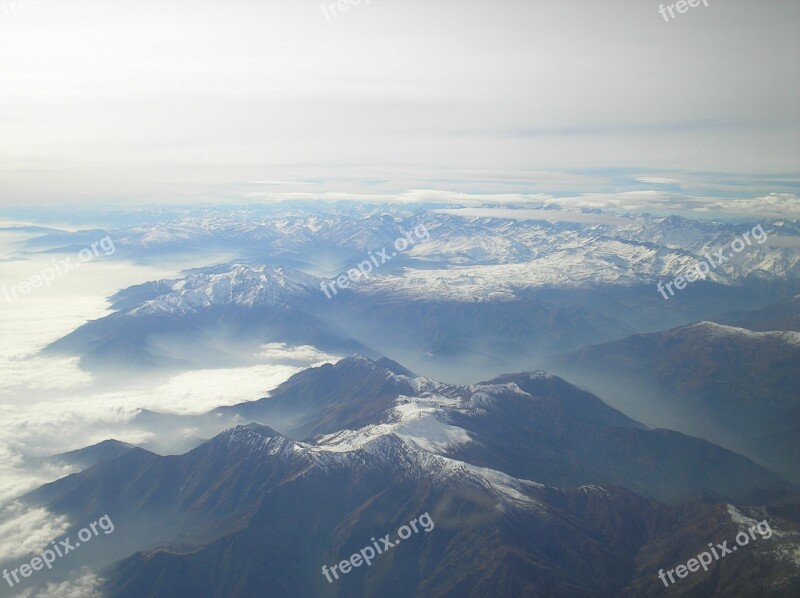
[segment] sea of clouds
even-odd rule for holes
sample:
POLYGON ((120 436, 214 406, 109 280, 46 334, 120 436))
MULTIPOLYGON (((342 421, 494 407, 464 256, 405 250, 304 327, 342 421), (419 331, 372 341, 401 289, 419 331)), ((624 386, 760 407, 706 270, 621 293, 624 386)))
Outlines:
MULTIPOLYGON (((338 359, 310 347, 290 347, 280 344, 263 345, 243 367, 192 371, 134 380, 111 386, 80 369, 77 358, 42 357, 39 350, 87 321, 109 314, 107 297, 120 289, 151 280, 177 277, 186 264, 139 265, 118 260, 89 262, 56 281, 50 288, 42 287, 12 302, 0 299, 0 430, 0 561, 20 557, 41 547, 70 526, 64 517, 40 509, 26 510, 17 499, 25 493, 75 471, 63 465, 43 465, 38 458, 81 448, 112 438, 133 444, 147 443, 157 432, 130 423, 141 409, 177 414, 200 414, 218 406, 256 400, 300 370, 338 359)), ((53 255, 21 255, 17 250, 26 235, 0 232, 0 284, 13 284, 29 278, 51 262, 53 255)), ((81 580, 76 591, 82 596, 90 595, 96 581, 91 574, 81 580)), ((175 429, 175 435, 196 436, 195 429, 175 429)))

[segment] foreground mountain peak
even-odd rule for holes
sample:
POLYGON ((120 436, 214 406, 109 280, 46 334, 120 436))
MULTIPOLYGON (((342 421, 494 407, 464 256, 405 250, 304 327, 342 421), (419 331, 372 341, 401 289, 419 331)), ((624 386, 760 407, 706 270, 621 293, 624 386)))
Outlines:
POLYGON ((291 453, 298 449, 299 445, 268 426, 255 423, 251 423, 244 425, 238 425, 219 434, 210 441, 210 445, 224 445, 229 449, 234 448, 238 450, 244 449, 248 453, 258 453, 263 452, 270 455, 286 452, 291 453))
POLYGON ((360 353, 355 353, 336 362, 335 367, 340 368, 352 367, 361 368, 365 368, 372 371, 385 370, 394 375, 413 379, 418 378, 416 374, 393 360, 383 357, 374 360, 360 353))
POLYGON ((246 434, 248 435, 253 434, 265 437, 282 437, 284 436, 269 426, 252 422, 250 423, 236 426, 228 431, 234 433, 246 434))

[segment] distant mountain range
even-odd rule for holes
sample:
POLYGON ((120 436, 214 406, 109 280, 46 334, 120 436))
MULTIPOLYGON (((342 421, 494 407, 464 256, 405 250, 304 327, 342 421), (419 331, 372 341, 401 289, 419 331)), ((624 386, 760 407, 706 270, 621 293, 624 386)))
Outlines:
MULTIPOLYGON (((70 250, 103 232, 115 239, 117 251, 111 259, 151 260, 177 254, 203 255, 223 246, 231 262, 188 270, 182 278, 154 281, 124 289, 111 298, 114 314, 88 323, 48 347, 46 353, 80 356, 82 367, 96 372, 114 370, 184 369, 243 365, 261 343, 307 344, 337 355, 359 352, 374 357, 387 355, 431 377, 463 381, 467 371, 477 379, 491 377, 498 371, 521 371, 551 355, 639 333, 661 330, 717 316, 721 305, 746 312, 800 292, 800 251, 788 245, 755 242, 724 264, 668 302, 656 291, 656 282, 668 281, 749 230, 745 225, 693 221, 678 217, 635 216, 597 223, 462 217, 450 213, 384 212, 371 208, 311 213, 276 207, 260 218, 232 213, 176 218, 172 221, 111 231, 51 232, 29 240, 29 250, 70 250), (320 286, 387 248, 387 255, 368 277, 350 283, 328 299, 320 286), (393 250, 393 242, 424 226, 428 236, 401 252, 393 250)), ((768 238, 800 236, 798 223, 779 221, 763 223, 768 238)), ((574 213, 542 207, 562 217, 574 213)), ((586 219, 593 214, 574 212, 586 219)))
POLYGON ((57 465, 65 465, 82 469, 88 468, 102 461, 114 459, 134 449, 133 445, 115 440, 106 440, 97 444, 80 449, 52 456, 44 459, 45 463, 57 465))
POLYGON ((262 400, 218 409, 205 416, 222 421, 259 421, 231 428, 183 455, 162 457, 136 447, 32 492, 22 500, 80 523, 101 512, 111 514, 118 530, 95 559, 104 565, 105 590, 110 597, 229 596, 352 596, 386 594, 398 596, 580 595, 639 596, 662 591, 657 571, 693 557, 712 540, 731 539, 750 517, 767 518, 778 533, 703 574, 681 581, 680 591, 712 596, 737 595, 791 596, 800 589, 800 563, 791 560, 800 548, 800 495, 777 475, 728 450, 675 432, 649 429, 561 379, 541 372, 507 375, 472 386, 449 385, 416 376, 395 362, 356 356, 296 374, 262 400), (320 571, 426 511, 436 528, 405 540, 371 564, 329 584, 320 571))
MULTIPOLYGON (((560 372, 611 401, 614 406, 654 425, 664 426, 708 439, 715 443, 736 450, 789 477, 797 484, 800 480, 800 332, 788 331, 759 332, 708 322, 702 322, 657 333, 635 335, 618 341, 589 347, 555 360, 553 366, 560 372)), ((735 321, 769 329, 772 324, 789 324, 797 317, 787 310, 768 309, 760 311, 721 317, 721 321, 735 321)), ((798 306, 796 299, 788 305, 798 306)))
POLYGON ((319 289, 316 279, 301 272, 280 267, 235 265, 230 267, 215 268, 177 280, 136 286, 121 293, 113 300, 127 309, 88 323, 46 348, 44 354, 78 354, 87 368, 120 369, 214 367, 240 365, 246 351, 256 352, 262 344, 283 343, 293 346, 310 345, 325 351, 345 353, 365 349, 361 344, 337 332, 303 308, 303 303, 318 299, 319 289))
POLYGON ((744 328, 755 331, 789 331, 800 332, 800 294, 789 299, 755 310, 732 312, 714 317, 712 320, 718 323, 736 327, 744 328))
MULTIPOLYGON (((156 256, 204 254, 204 249, 222 247, 236 261, 250 265, 274 265, 298 269, 327 278, 354 266, 370 252, 378 252, 423 225, 431 236, 380 265, 380 274, 395 273, 397 277, 374 276, 365 286, 387 286, 417 297, 424 276, 426 292, 440 299, 491 297, 512 294, 521 287, 583 287, 601 284, 632 284, 673 278, 679 271, 703 258, 704 253, 724 248, 753 225, 691 220, 677 216, 659 217, 643 214, 612 218, 613 224, 601 211, 575 211, 543 206, 541 220, 462 216, 454 209, 448 213, 375 208, 371 206, 330 209, 313 213, 286 205, 267 208, 261 213, 209 210, 203 215, 164 215, 159 221, 114 230, 56 231, 44 229, 27 243, 29 251, 73 248, 110 234, 118 249, 116 257, 149 260, 156 256), (552 222, 545 219, 548 212, 556 216, 552 222)), ((710 273, 712 281, 729 285, 754 275, 797 280, 800 271, 797 248, 754 242, 742 253, 732 254, 725 266, 710 273)), ((800 227, 796 221, 762 221, 768 237, 799 237, 800 227)))

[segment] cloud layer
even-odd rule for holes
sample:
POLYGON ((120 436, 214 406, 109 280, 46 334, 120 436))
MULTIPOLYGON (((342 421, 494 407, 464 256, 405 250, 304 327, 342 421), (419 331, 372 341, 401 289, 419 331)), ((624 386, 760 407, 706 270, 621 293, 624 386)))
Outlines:
MULTIPOLYGON (((177 269, 168 266, 146 267, 116 261, 112 263, 92 263, 67 275, 51 288, 39 288, 11 303, 0 298, 0 325, 6 333, 0 339, 0 466, 0 506, 27 491, 72 472, 66 468, 30 464, 30 457, 47 456, 80 448, 111 438, 137 444, 153 440, 155 432, 129 424, 141 409, 180 414, 199 414, 216 407, 260 398, 297 371, 338 358, 309 347, 290 347, 280 344, 266 345, 248 358, 246 367, 191 371, 174 375, 110 383, 97 380, 78 368, 77 358, 43 358, 36 353, 44 346, 85 322, 108 313, 105 298, 120 288, 150 280, 178 276, 177 269)), ((3 282, 25 280, 49 261, 38 258, 21 261, 0 262, 0 278, 3 282)), ((195 431, 188 429, 175 432, 191 438, 195 431)))

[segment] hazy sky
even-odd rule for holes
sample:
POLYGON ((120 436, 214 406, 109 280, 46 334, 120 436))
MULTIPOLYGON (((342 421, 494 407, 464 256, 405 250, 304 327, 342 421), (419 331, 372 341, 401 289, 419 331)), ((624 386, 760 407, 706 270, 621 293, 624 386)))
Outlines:
POLYGON ((299 194, 311 197, 330 192, 383 195, 417 189, 480 193, 581 193, 656 190, 753 199, 774 192, 798 194, 800 179, 800 1, 710 0, 665 23, 654 0, 576 1, 365 0, 327 19, 318 0, 214 0, 158 2, 151 0, 0 0, 0 205, 102 201, 239 201, 299 194))

